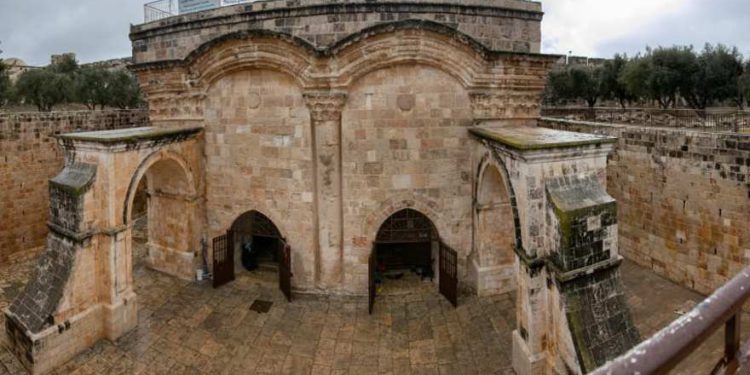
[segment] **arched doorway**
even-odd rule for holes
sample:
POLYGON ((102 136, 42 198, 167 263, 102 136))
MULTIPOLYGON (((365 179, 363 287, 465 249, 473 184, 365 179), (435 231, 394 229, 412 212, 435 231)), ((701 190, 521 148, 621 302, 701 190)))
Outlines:
POLYGON ((198 259, 196 252, 200 242, 199 235, 196 226, 198 218, 196 208, 197 203, 195 187, 191 176, 185 166, 184 162, 176 156, 156 153, 144 160, 132 178, 126 198, 124 222, 131 227, 126 245, 132 255, 128 262, 145 260, 149 267, 184 279, 193 280, 198 259))
POLYGON ((235 268, 235 272, 246 271, 275 274, 278 270, 279 264, 279 247, 283 240, 281 233, 274 223, 265 215, 257 211, 249 211, 239 216, 232 225, 235 268))
POLYGON ((235 279, 235 273, 248 271, 256 273, 260 276, 273 278, 278 274, 279 286, 289 301, 291 301, 291 250, 285 239, 278 228, 270 218, 260 212, 252 210, 240 215, 233 223, 226 235, 220 236, 213 240, 214 250, 214 286, 219 287, 235 279))
POLYGON ((491 162, 487 162, 480 171, 476 193, 475 210, 475 247, 471 259, 470 276, 476 284, 475 288, 479 296, 506 293, 516 288, 515 275, 515 254, 513 249, 516 245, 517 237, 515 220, 510 191, 502 172, 501 167, 491 162))
POLYGON ((369 262, 370 284, 369 282, 370 314, 380 289, 390 282, 403 285, 402 279, 406 279, 411 282, 438 281, 440 291, 456 306, 457 300, 457 253, 442 242, 434 224, 427 216, 413 209, 403 209, 391 215, 380 227, 376 236, 369 262))

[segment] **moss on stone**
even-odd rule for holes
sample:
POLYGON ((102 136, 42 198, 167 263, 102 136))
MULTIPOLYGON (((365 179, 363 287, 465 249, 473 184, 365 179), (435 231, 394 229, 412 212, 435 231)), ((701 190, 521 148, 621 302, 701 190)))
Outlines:
POLYGON ((545 128, 533 127, 512 127, 493 129, 482 127, 473 127, 469 129, 471 134, 479 138, 496 142, 515 150, 539 150, 565 148, 571 148, 585 146, 616 143, 617 138, 612 137, 555 130, 545 128))
POLYGON ((63 134, 56 137, 66 142, 83 142, 104 144, 108 145, 123 144, 133 144, 148 141, 159 141, 177 138, 181 139, 190 136, 194 135, 203 130, 199 127, 185 128, 166 128, 144 127, 130 129, 105 131, 74 133, 63 134))

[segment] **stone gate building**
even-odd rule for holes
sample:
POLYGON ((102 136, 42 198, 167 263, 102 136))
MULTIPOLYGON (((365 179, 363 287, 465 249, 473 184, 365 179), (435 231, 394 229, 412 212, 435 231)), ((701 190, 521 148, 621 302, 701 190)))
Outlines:
POLYGON ((35 373, 45 373, 101 338, 116 339, 137 325, 137 297, 133 290, 132 259, 133 204, 142 182, 148 195, 149 265, 156 269, 187 280, 206 266, 216 280, 228 282, 239 269, 241 246, 251 236, 275 238, 281 245, 282 267, 293 292, 358 295, 373 297, 374 257, 378 246, 420 242, 423 262, 435 273, 435 287, 456 303, 456 293, 496 294, 517 290, 518 328, 514 334, 514 366, 519 374, 588 372, 631 347, 638 338, 623 303, 618 271, 616 204, 604 191, 606 158, 615 139, 536 128, 545 75, 559 57, 540 54, 541 4, 518 0, 443 0, 396 2, 306 0, 288 1, 272 0, 179 16, 132 27, 134 66, 149 103, 152 128, 68 134, 58 137, 66 155, 66 168, 50 182, 51 233, 35 279, 8 311, 7 328, 20 359, 35 373))

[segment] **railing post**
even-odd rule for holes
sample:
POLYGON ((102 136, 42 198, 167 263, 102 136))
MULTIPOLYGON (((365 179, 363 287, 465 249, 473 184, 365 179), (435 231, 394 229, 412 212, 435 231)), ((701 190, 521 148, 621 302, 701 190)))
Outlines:
POLYGON ((725 329, 725 348, 724 359, 725 369, 724 374, 729 375, 734 375, 738 369, 738 361, 737 354, 740 348, 740 336, 741 318, 742 310, 740 310, 726 322, 725 329))

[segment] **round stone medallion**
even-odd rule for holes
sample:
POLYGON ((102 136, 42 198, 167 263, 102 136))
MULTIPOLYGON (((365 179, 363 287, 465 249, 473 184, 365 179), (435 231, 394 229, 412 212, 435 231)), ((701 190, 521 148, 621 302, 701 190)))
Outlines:
POLYGON ((258 108, 261 104, 262 100, 261 96, 258 93, 252 92, 248 94, 248 104, 249 108, 254 109, 258 108))
POLYGON ((415 95, 411 94, 403 94, 398 96, 397 100, 397 104, 399 108, 403 111, 407 111, 412 110, 415 104, 415 95))

